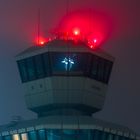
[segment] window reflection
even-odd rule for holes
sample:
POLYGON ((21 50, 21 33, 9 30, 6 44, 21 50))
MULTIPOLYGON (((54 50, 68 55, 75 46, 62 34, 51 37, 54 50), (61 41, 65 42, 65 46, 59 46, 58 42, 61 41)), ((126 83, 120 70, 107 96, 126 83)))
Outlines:
POLYGON ((20 138, 19 134, 16 134, 12 135, 13 140, 20 140, 20 138))
POLYGON ((22 133, 21 135, 21 139, 24 140, 28 140, 28 134, 26 133, 22 133))

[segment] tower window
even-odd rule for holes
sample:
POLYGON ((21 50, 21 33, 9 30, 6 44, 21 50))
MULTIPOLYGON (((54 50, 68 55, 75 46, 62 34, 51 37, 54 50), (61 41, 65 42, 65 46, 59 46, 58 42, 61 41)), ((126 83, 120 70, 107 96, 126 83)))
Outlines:
POLYGON ((43 78, 45 76, 45 72, 43 64, 43 60, 42 55, 36 55, 35 57, 34 55, 35 65, 37 77, 38 78, 43 78))
POLYGON ((21 61, 17 61, 18 66, 21 78, 22 82, 27 82, 28 81, 27 70, 26 64, 25 60, 19 60, 21 61))
POLYGON ((30 140, 37 140, 37 135, 36 131, 32 131, 28 133, 29 139, 30 140))
POLYGON ((21 140, 28 140, 28 134, 26 133, 22 133, 21 136, 21 140))
POLYGON ((29 57, 31 58, 27 58, 26 61, 27 65, 27 69, 28 79, 31 80, 35 80, 37 76, 36 75, 35 66, 33 57, 29 57))
POLYGON ((14 134, 12 137, 13 140, 20 140, 20 138, 19 134, 14 134))

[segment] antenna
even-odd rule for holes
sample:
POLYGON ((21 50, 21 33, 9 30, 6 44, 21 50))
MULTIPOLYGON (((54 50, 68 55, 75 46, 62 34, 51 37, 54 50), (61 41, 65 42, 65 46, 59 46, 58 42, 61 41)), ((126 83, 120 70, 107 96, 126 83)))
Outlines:
POLYGON ((69 0, 67 0, 66 3, 66 15, 68 15, 69 9, 69 0))
POLYGON ((40 7, 38 10, 38 19, 37 32, 37 42, 39 45, 40 41, 40 7))

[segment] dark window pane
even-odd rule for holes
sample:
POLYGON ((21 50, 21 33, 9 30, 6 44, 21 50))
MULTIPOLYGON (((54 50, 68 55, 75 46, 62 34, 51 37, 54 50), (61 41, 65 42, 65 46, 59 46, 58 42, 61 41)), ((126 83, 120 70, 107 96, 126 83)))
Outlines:
POLYGON ((9 136, 4 136, 4 138, 3 136, 4 140, 12 140, 12 138, 10 134, 9 136))
POLYGON ((77 132, 79 131, 70 129, 66 129, 62 131, 62 138, 65 140, 77 140, 78 138, 78 133, 77 132))
POLYGON ((106 60, 105 65, 104 78, 105 83, 108 83, 111 72, 113 63, 111 62, 106 60))
POLYGON ((38 133, 39 140, 46 140, 47 139, 46 136, 46 131, 44 130, 39 130, 38 133))
POLYGON ((113 134, 109 134, 108 132, 106 140, 113 140, 113 134))
POLYGON ((93 140, 101 140, 101 133, 103 132, 96 130, 95 129, 93 133, 94 133, 93 137, 94 136, 93 140))
POLYGON ((93 140, 93 138, 92 131, 90 130, 78 130, 78 140, 93 140))
POLYGON ((28 133, 29 139, 30 140, 37 140, 37 136, 36 131, 32 131, 28 133))
POLYGON ((49 54, 47 53, 43 53, 45 54, 42 54, 44 66, 45 72, 45 76, 49 76, 50 74, 50 68, 51 70, 50 61, 49 54))
POLYGON ((94 56, 93 54, 92 62, 91 77, 96 80, 100 81, 104 83, 108 83, 112 67, 112 64, 114 63, 110 62, 112 61, 106 60, 97 56, 94 56))
POLYGON ((116 135, 114 135, 114 140, 120 140, 120 136, 116 135))
POLYGON ((47 140, 62 140, 62 130, 60 129, 55 129, 51 130, 47 130, 47 140))
POLYGON ((52 62, 51 60, 52 64, 52 73, 58 75, 56 74, 61 75, 66 75, 68 70, 69 70, 68 63, 68 54, 64 53, 51 53, 51 58, 52 62))
POLYGON ((119 136, 119 140, 123 140, 123 137, 121 136, 119 136))
POLYGON ((36 77, 35 68, 33 57, 28 58, 26 59, 27 67, 28 76, 29 80, 34 80, 38 77, 36 77))
POLYGON ((69 56, 69 64, 68 62, 69 66, 68 64, 69 68, 69 72, 70 76, 71 74, 78 75, 83 75, 85 72, 86 71, 88 62, 87 62, 89 55, 86 53, 70 53, 69 56))
POLYGON ((93 56, 92 65, 91 75, 93 79, 94 78, 96 81, 98 77, 98 69, 99 61, 98 63, 99 59, 97 56, 93 56))
POLYGON ((106 140, 107 136, 107 133, 106 132, 102 132, 101 136, 101 140, 106 140))
POLYGON ((18 66, 21 78, 22 82, 24 82, 28 81, 27 71, 26 66, 25 60, 19 60, 21 61, 17 61, 18 66))
POLYGON ((104 67, 105 63, 104 65, 104 59, 100 58, 98 60, 98 74, 97 79, 100 81, 105 82, 103 81, 104 79, 104 67))
POLYGON ((35 61, 36 72, 37 74, 37 78, 42 78, 46 75, 45 74, 43 63, 42 55, 38 55, 34 57, 35 61))
POLYGON ((131 139, 126 137, 122 137, 122 140, 131 140, 131 139))

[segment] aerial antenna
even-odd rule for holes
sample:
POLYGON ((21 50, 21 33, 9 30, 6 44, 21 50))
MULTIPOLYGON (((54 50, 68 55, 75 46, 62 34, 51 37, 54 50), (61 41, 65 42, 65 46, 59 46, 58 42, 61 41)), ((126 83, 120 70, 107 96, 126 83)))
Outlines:
MULTIPOLYGON (((69 0, 66 0, 66 16, 68 16, 69 10, 69 0)), ((66 37, 68 40, 68 32, 66 32, 66 37)))
POLYGON ((66 15, 68 15, 69 9, 69 0, 67 0, 66 3, 66 15))
POLYGON ((37 32, 37 42, 39 45, 40 41, 40 7, 38 10, 38 19, 37 32))

